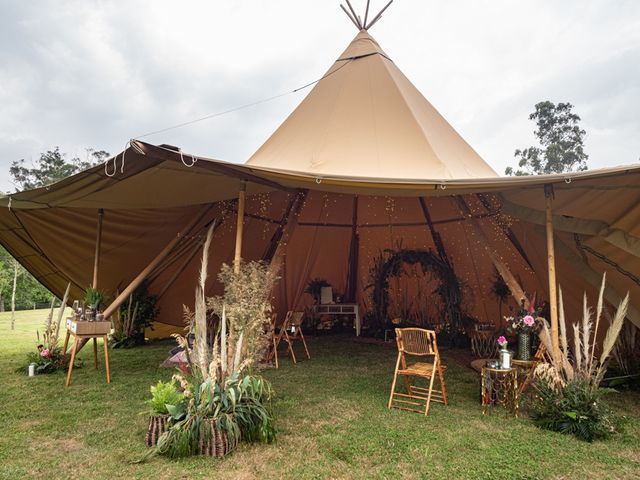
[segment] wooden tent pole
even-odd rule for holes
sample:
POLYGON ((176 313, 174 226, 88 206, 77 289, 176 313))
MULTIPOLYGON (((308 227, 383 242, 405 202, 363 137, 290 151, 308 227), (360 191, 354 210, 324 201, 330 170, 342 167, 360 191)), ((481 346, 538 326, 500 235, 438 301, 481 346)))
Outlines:
POLYGON ((287 244, 298 224, 298 218, 308 194, 308 190, 303 190, 296 195, 286 218, 282 231, 277 240, 277 245, 270 258, 263 258, 263 260, 268 261, 270 272, 275 273, 279 270, 283 261, 284 253, 287 244))
POLYGON ((101 250, 102 234, 102 230, 104 213, 104 209, 98 209, 98 217, 96 239, 93 274, 92 286, 95 290, 98 286, 98 273, 100 257, 101 250))
POLYGON ((164 248, 130 283, 110 305, 105 309, 104 314, 105 319, 108 319, 133 292, 145 279, 150 272, 168 255, 177 244, 195 225, 201 221, 204 216, 208 213, 212 206, 207 206, 200 214, 195 216, 187 225, 178 232, 164 248))
POLYGON ((557 361, 560 357, 558 319, 558 309, 557 286, 555 260, 554 233, 553 222, 552 202, 554 193, 552 184, 546 184, 544 188, 546 203, 546 237, 548 265, 549 287, 550 318, 551 326, 551 339, 554 357, 557 361))
POLYGON ((505 263, 501 260, 491 247, 487 238, 480 226, 476 218, 474 218, 469 208, 464 200, 461 196, 454 196, 463 215, 469 219, 469 223, 475 234, 483 243, 486 251, 498 272, 509 288, 511 293, 519 306, 523 300, 526 306, 528 306, 529 301, 520 285, 505 263))
POLYGON ((242 243, 243 237, 243 232, 245 208, 246 190, 246 183, 243 183, 238 197, 237 223, 235 248, 234 263, 234 271, 236 274, 240 272, 242 243))
POLYGON ((358 272, 359 256, 359 245, 358 222, 358 197, 356 194, 353 198, 352 227, 348 265, 348 278, 346 292, 346 301, 350 303, 355 303, 357 295, 358 272))
POLYGON ((440 235, 436 230, 434 225, 424 197, 419 197, 419 200, 424 217, 439 255, 442 260, 449 264, 450 264, 442 239, 440 235))

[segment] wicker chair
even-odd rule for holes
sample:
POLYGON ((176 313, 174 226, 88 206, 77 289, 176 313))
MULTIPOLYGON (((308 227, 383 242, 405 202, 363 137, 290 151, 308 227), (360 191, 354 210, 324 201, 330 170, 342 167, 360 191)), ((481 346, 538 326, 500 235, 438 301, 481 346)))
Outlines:
POLYGON ((396 328, 396 339, 398 350, 398 355, 388 404, 388 408, 394 408, 421 413, 428 414, 431 401, 437 401, 448 405, 448 398, 444 376, 446 367, 442 364, 437 344, 435 331, 416 328, 406 328, 402 329, 396 328), (411 364, 407 364, 407 356, 430 357, 431 362, 418 362, 411 364), (403 376, 407 393, 395 392, 398 376, 403 376), (412 377, 424 378, 427 382, 429 388, 419 387, 412 384, 412 377), (435 377, 438 377, 440 384, 440 390, 434 390, 435 377))
POLYGON ((294 341, 300 341, 303 343, 306 355, 310 359, 310 355, 302 329, 302 324, 304 317, 304 311, 288 311, 284 321, 278 332, 276 333, 274 343, 274 354, 277 362, 278 348, 281 341, 284 340, 287 344, 287 352, 291 354, 294 365, 297 361, 293 347, 294 341))

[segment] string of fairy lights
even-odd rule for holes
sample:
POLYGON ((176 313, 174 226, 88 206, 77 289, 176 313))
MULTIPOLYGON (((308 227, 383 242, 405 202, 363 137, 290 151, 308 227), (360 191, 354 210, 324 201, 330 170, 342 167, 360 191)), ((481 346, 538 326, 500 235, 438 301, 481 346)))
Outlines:
MULTIPOLYGON (((507 237, 506 231, 514 226, 518 220, 500 211, 500 198, 488 194, 484 205, 472 195, 466 195, 464 199, 470 211, 465 214, 454 200, 454 196, 426 197, 429 210, 438 215, 434 220, 438 231, 444 238, 445 248, 458 276, 465 287, 465 309, 493 321, 497 315, 497 308, 489 293, 490 276, 495 270, 486 252, 487 247, 502 262, 517 271, 523 286, 541 290, 534 272, 507 237), (467 223, 472 220, 477 221, 484 235, 480 235, 467 223), (487 209, 495 213, 487 217, 487 209)), ((363 303, 370 304, 365 288, 369 283, 369 261, 385 249, 408 248, 434 250, 435 246, 416 197, 359 196, 356 228, 359 238, 360 260, 357 272, 360 298, 363 303), (415 220, 415 224, 407 225, 407 220, 415 220), (383 228, 388 232, 380 237, 383 228)), ((302 251, 307 255, 302 263, 296 258, 296 267, 305 270, 297 275, 302 278, 313 276, 314 270, 326 270, 324 263, 339 246, 340 242, 346 243, 343 248, 348 252, 351 235, 345 232, 352 227, 352 195, 316 191, 312 191, 303 199, 299 208, 289 213, 299 228, 314 228, 309 242, 302 251), (310 251, 318 248, 319 253, 311 262, 310 251), (345 231, 344 235, 337 233, 342 227, 345 231)), ((281 222, 293 194, 280 192, 266 192, 247 196, 245 225, 261 227, 251 229, 252 235, 258 235, 265 242, 269 241, 281 222)), ((348 267, 336 270, 346 278, 330 279, 338 289, 345 287, 348 267)), ((398 282, 394 288, 402 302, 403 289, 416 289, 409 283, 398 282)), ((230 235, 235 233, 235 221, 225 221, 221 229, 230 235)), ((222 210, 228 215, 236 215, 235 200, 230 200, 222 210)), ((289 233, 279 241, 285 252, 295 233, 289 233)), ((408 275, 415 279, 420 275, 408 275)))

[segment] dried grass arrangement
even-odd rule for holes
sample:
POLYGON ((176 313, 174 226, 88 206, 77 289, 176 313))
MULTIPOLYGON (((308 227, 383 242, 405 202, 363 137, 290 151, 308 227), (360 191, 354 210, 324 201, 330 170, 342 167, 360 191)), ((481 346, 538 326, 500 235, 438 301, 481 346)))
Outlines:
MULTIPOLYGON (((622 420, 614 415, 602 397, 611 390, 600 386, 606 372, 611 355, 625 320, 629 298, 629 294, 621 301, 606 333, 598 354, 596 346, 599 329, 604 313, 604 293, 607 275, 603 277, 595 312, 589 307, 585 293, 583 303, 582 320, 572 324, 573 344, 569 345, 567 324, 563 306, 562 290, 559 291, 560 354, 555 358, 552 354, 550 363, 543 363, 536 367, 534 382, 536 394, 532 402, 532 415, 535 423, 542 428, 573 434, 579 438, 588 441, 606 438, 620 430, 622 420)), ((549 328, 545 321, 540 337, 548 352, 553 352, 549 328)))
POLYGON ((270 322, 271 305, 269 298, 276 276, 266 265, 254 262, 243 264, 237 271, 224 264, 218 278, 224 284, 224 296, 205 298, 209 249, 212 241, 215 223, 209 229, 203 247, 202 263, 196 288, 194 309, 184 308, 188 335, 173 335, 184 350, 191 374, 176 373, 173 378, 180 384, 184 401, 176 405, 168 405, 167 410, 171 416, 167 431, 160 436, 155 447, 148 456, 162 454, 173 458, 196 455, 222 456, 234 449, 239 441, 271 442, 276 438, 269 404, 273 394, 270 384, 261 377, 254 375, 254 370, 268 343, 265 326, 270 322), (217 314, 220 320, 214 335, 209 335, 208 313, 217 314), (193 338, 192 344, 187 338, 193 338))
POLYGON ((50 309, 41 336, 39 330, 37 333, 37 351, 28 353, 27 358, 27 364, 21 367, 16 371, 24 372, 26 367, 31 363, 35 363, 35 370, 37 374, 53 373, 59 370, 63 370, 67 368, 69 359, 62 351, 59 345, 60 328, 69 295, 70 287, 70 282, 67 287, 61 304, 57 312, 57 316, 54 321, 55 303, 55 298, 52 300, 50 309))

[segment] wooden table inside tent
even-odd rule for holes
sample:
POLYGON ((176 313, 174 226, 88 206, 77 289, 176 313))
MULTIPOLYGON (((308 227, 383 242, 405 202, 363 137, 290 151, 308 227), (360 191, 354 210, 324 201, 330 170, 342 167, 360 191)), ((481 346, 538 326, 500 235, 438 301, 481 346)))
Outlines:
POLYGON ((361 321, 359 313, 359 308, 358 304, 316 304, 311 307, 315 315, 354 315, 354 326, 356 331, 356 335, 360 337, 361 327, 361 321))
POLYGON ((110 383, 110 370, 108 348, 108 335, 111 329, 111 321, 78 321, 73 318, 67 318, 67 330, 63 350, 66 355, 69 339, 74 336, 74 342, 72 349, 65 386, 69 386, 71 379, 75 358, 80 342, 84 339, 88 340, 93 339, 94 366, 97 371, 98 366, 97 339, 102 337, 104 346, 104 354, 107 383, 110 383))

